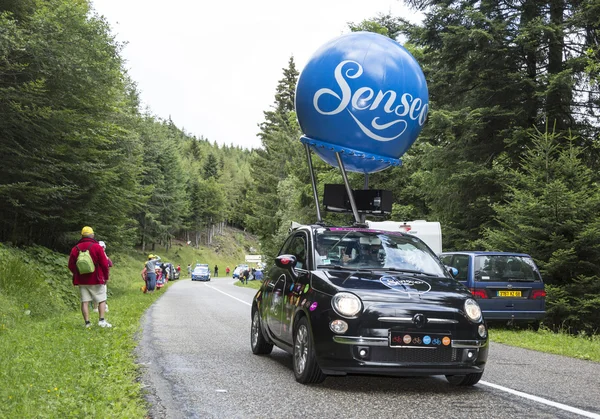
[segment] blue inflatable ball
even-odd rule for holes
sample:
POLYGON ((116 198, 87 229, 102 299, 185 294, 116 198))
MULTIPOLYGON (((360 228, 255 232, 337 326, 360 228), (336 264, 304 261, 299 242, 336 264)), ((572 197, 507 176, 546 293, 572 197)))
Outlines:
POLYGON ((378 34, 367 32, 354 32, 331 40, 319 49, 307 63, 298 80, 295 103, 298 120, 304 135, 301 140, 312 148, 317 155, 330 165, 338 167, 335 152, 340 152, 346 170, 355 172, 370 173, 379 171, 393 165, 401 165, 400 158, 415 141, 425 122, 428 111, 428 92, 425 77, 415 58, 403 47, 394 40, 378 34))

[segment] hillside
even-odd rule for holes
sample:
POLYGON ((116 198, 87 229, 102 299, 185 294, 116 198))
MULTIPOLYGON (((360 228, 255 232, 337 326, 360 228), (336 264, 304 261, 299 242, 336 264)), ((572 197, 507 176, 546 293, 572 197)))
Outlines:
POLYGON ((257 252, 260 248, 258 239, 253 235, 236 228, 226 227, 222 235, 216 235, 211 246, 201 246, 197 249, 180 240, 173 240, 173 246, 166 250, 163 246, 158 246, 148 249, 144 253, 138 248, 128 253, 132 257, 143 259, 150 253, 160 256, 162 260, 174 263, 175 265, 180 264, 184 273, 187 264, 206 263, 212 268, 216 265, 220 267, 221 274, 224 274, 224 268, 228 266, 232 268, 239 264, 244 262, 245 255, 251 253, 251 247, 257 252))

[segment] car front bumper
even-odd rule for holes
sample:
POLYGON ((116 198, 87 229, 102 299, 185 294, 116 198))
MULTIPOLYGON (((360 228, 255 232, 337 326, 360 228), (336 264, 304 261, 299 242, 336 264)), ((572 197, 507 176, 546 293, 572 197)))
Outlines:
POLYGON ((343 336, 337 335, 332 337, 330 342, 319 345, 317 356, 319 365, 324 373, 332 375, 359 374, 374 374, 403 376, 410 375, 463 375, 473 373, 483 373, 488 354, 488 340, 463 340, 453 339, 448 348, 428 348, 390 347, 388 338, 382 337, 343 336))

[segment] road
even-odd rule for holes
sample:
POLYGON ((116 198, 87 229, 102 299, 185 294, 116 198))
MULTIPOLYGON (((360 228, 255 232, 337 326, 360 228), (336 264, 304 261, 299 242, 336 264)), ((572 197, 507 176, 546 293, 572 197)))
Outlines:
POLYGON ((250 304, 255 291, 234 286, 232 278, 215 278, 207 283, 181 280, 173 284, 147 312, 142 323, 143 328, 137 352, 139 362, 144 366, 142 381, 148 393, 152 418, 469 418, 571 418, 588 417, 600 419, 600 364, 491 343, 488 363, 482 380, 475 387, 463 388, 451 387, 443 377, 399 378, 361 376, 331 377, 317 386, 303 386, 294 380, 291 356, 275 347, 271 355, 262 357, 253 355, 250 348, 250 304))

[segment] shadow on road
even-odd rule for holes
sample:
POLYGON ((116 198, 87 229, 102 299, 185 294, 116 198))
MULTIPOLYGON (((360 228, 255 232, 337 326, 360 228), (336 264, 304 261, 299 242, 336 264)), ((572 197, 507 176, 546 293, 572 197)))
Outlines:
MULTIPOLYGON (((415 393, 420 395, 429 394, 434 395, 442 393, 447 394, 474 394, 480 391, 486 391, 486 389, 475 387, 461 387, 451 386, 443 376, 396 376, 356 375, 349 375, 345 376, 329 376, 323 383, 316 385, 311 385, 310 387, 326 389, 349 393, 365 393, 394 396, 401 392, 407 394, 415 393)), ((290 371, 290 380, 294 380, 292 363, 293 359, 291 355, 283 351, 275 350, 271 355, 261 357, 264 359, 276 363, 290 371)))

